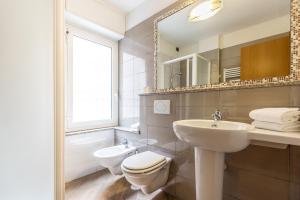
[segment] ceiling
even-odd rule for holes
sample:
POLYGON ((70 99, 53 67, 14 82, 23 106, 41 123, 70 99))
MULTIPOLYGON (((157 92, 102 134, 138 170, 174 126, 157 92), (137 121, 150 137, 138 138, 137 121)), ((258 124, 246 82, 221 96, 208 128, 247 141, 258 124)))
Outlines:
POLYGON ((128 13, 132 11, 147 0, 97 0, 97 1, 109 4, 112 6, 116 7, 116 8, 125 13, 128 13))
POLYGON ((224 0, 223 9, 214 16, 206 20, 194 23, 188 22, 188 16, 190 11, 194 5, 188 7, 159 22, 158 26, 160 35, 162 35, 164 39, 178 46, 183 46, 209 37, 215 35, 232 32, 238 30, 266 21, 289 14, 290 8, 290 1, 288 0, 224 0))

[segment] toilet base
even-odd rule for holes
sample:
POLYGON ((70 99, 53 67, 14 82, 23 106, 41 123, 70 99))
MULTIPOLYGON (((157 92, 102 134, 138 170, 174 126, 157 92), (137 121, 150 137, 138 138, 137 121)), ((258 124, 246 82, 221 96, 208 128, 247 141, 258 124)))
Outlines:
POLYGON ((125 177, 129 183, 130 182, 134 187, 137 187, 141 189, 141 190, 144 194, 148 194, 152 193, 157 190, 164 186, 167 183, 169 175, 169 171, 171 159, 169 159, 166 165, 154 174, 150 175, 144 175, 147 177, 135 177, 135 175, 124 173, 125 177))
MULTIPOLYGON (((170 173, 163 173, 161 174, 155 179, 154 179, 150 185, 146 186, 141 186, 141 190, 144 194, 148 194, 152 193, 157 190, 164 186, 164 184, 165 186, 168 180, 169 174, 170 173)), ((165 166, 169 168, 169 164, 168 166, 165 166)), ((164 170, 163 168, 162 170, 164 170)), ((168 168, 167 170, 169 170, 168 168)))

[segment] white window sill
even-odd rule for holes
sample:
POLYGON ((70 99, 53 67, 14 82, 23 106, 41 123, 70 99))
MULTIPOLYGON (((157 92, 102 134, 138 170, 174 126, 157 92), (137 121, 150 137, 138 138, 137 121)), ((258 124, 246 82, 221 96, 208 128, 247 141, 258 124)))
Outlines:
POLYGON ((119 127, 114 127, 115 130, 117 130, 133 133, 140 134, 140 130, 135 128, 127 127, 117 126, 119 127))
POLYGON ((71 131, 65 133, 66 136, 81 134, 94 132, 98 131, 102 131, 114 129, 116 127, 107 127, 103 128, 89 129, 85 130, 71 131))
POLYGON ((140 134, 140 130, 134 128, 118 126, 117 127, 113 126, 114 127, 109 127, 93 129, 83 130, 74 131, 66 132, 65 135, 68 136, 82 134, 94 132, 99 131, 112 130, 110 129, 117 130, 127 132, 138 134, 140 134))

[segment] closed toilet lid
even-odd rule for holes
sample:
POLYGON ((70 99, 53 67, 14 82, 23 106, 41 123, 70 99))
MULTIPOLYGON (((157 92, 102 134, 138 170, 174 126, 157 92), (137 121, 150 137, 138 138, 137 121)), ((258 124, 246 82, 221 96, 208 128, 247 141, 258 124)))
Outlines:
POLYGON ((128 169, 122 165, 121 167, 124 173, 125 172, 133 174, 143 174, 154 171, 157 169, 158 169, 164 166, 167 162, 167 160, 164 160, 164 161, 160 163, 149 168, 144 169, 140 170, 132 170, 128 169))
POLYGON ((123 168, 126 168, 126 170, 131 171, 143 171, 146 169, 154 169, 160 166, 166 162, 166 157, 156 153, 150 151, 146 151, 129 157, 124 160, 122 164, 123 168))

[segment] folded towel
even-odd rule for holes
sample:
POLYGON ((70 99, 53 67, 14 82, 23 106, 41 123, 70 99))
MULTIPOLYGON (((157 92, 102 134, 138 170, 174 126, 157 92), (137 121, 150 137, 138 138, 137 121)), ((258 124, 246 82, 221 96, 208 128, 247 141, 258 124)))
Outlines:
POLYGON ((255 121, 251 123, 257 128, 265 129, 270 130, 285 132, 300 132, 300 123, 299 121, 295 122, 281 123, 281 124, 269 122, 268 122, 255 121))
POLYGON ((264 109, 259 109, 251 111, 249 114, 250 118, 257 121, 261 121, 277 123, 281 124, 282 123, 290 122, 294 122, 298 121, 300 117, 300 113, 299 108, 262 108, 264 109))

